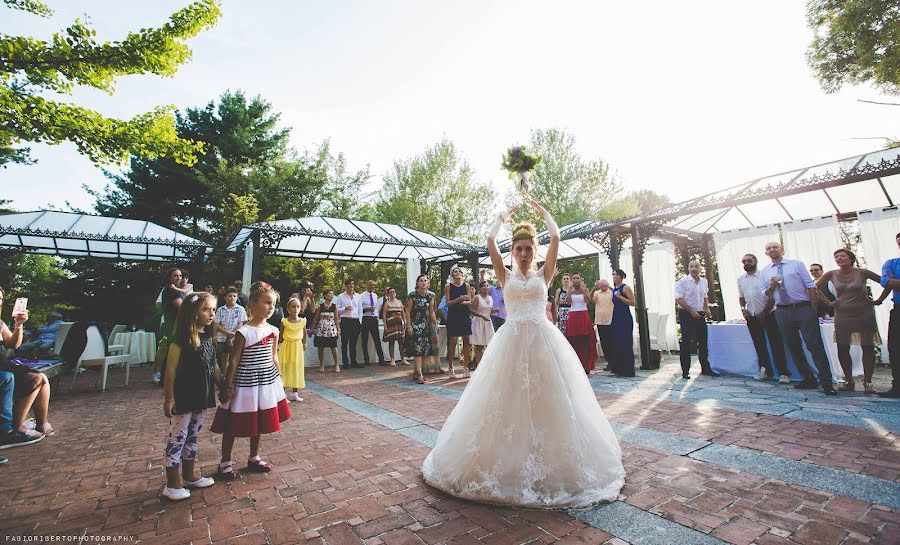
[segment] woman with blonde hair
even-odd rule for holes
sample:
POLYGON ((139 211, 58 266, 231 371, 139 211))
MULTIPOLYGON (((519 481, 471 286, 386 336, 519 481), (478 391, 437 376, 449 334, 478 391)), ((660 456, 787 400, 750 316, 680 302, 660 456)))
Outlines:
POLYGON ((535 228, 529 224, 516 225, 512 238, 513 267, 505 268, 495 237, 513 211, 499 216, 486 240, 497 280, 504 286, 507 321, 494 335, 461 398, 442 427, 434 447, 421 468, 426 483, 452 495, 466 499, 527 508, 558 509, 582 507, 617 498, 625 477, 619 444, 597 400, 576 353, 555 325, 547 320, 545 310, 547 286, 555 271, 560 233, 551 215, 534 200, 530 203, 543 218, 551 236, 542 268, 535 269, 537 244, 535 228))

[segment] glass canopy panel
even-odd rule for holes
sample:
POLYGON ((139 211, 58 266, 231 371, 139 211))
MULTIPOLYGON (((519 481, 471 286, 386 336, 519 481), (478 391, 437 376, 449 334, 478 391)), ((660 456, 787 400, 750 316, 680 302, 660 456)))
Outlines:
POLYGON ((425 243, 430 245, 441 246, 445 244, 437 237, 430 234, 415 230, 409 228, 408 230, 410 234, 407 234, 405 238, 409 239, 414 236, 413 240, 419 240, 425 243))
MULTIPOLYGON (((114 220, 110 218, 84 215, 68 229, 62 229, 68 231, 78 233, 93 234, 105 236, 111 228, 114 220)), ((44 217, 35 224, 43 223, 44 217)), ((57 223, 55 220, 53 223, 57 223)))
MULTIPOLYGON (((21 236, 22 245, 39 247, 46 248, 54 248, 53 239, 48 237, 28 236, 21 236)), ((13 237, 13 241, 15 239, 17 247, 19 245, 17 237, 13 237)))
POLYGON ((882 150, 868 154, 864 158, 860 166, 864 165, 868 163, 874 166, 878 166, 882 160, 889 161, 895 160, 900 154, 900 146, 888 149, 882 150))
POLYGON ((861 158, 858 156, 828 163, 810 168, 805 172, 803 174, 800 181, 808 180, 815 176, 821 176, 828 174, 839 175, 842 171, 846 172, 853 168, 861 158))
POLYGON ((701 232, 698 228, 700 226, 708 223, 712 219, 719 215, 724 211, 721 209, 717 209, 713 210, 709 210, 700 212, 695 214, 691 217, 686 218, 683 222, 672 226, 680 229, 684 229, 701 232))
POLYGON ((749 222, 741 213, 738 209, 738 207, 734 207, 727 212, 717 221, 713 227, 713 231, 723 231, 746 228, 752 226, 749 222))
POLYGON ((387 258, 395 258, 400 256, 405 246, 397 245, 386 245, 381 249, 380 254, 381 256, 387 258))
POLYGON ((806 169, 799 169, 792 171, 774 175, 759 179, 753 185, 752 189, 758 191, 766 188, 775 189, 791 181, 804 171, 806 169))
POLYGON ((388 233, 397 240, 405 242, 417 242, 415 238, 409 233, 399 226, 391 224, 380 224, 381 228, 388 233))
POLYGON ((384 245, 380 243, 364 242, 358 247, 357 254, 365 256, 373 256, 379 255, 384 245))
POLYGON ((310 240, 306 251, 310 253, 328 253, 336 241, 335 239, 318 237, 313 236, 310 240))
POLYGON ((362 230, 353 225, 353 223, 345 219, 335 218, 326 218, 322 220, 332 226, 333 230, 342 235, 346 235, 356 237, 364 237, 368 235, 362 231, 362 230))
POLYGON ((332 242, 335 242, 333 250, 330 251, 335 254, 350 255, 355 255, 360 244, 358 241, 346 240, 338 240, 336 239, 332 242))
POLYGON ((835 210, 824 191, 818 190, 778 198, 793 218, 797 220, 833 215, 835 210))
POLYGON ((296 252, 303 251, 312 237, 308 235, 295 235, 284 238, 277 246, 278 250, 292 251, 296 252))
POLYGON ((38 218, 43 212, 30 212, 28 213, 22 213, 0 216, 0 225, 16 228, 24 228, 38 218))
POLYGON ((57 238, 56 243, 57 247, 61 249, 84 251, 87 251, 87 241, 80 239, 69 239, 57 238))
POLYGON ((899 174, 881 178, 881 181, 890 198, 894 205, 900 204, 900 174, 899 174))
MULTIPOLYGON (((185 237, 176 237, 176 233, 171 230, 156 224, 147 224, 145 229, 142 228, 143 233, 143 237, 150 239, 154 239, 171 240, 179 238, 187 238, 185 237)), ((135 236, 141 235, 139 233, 135 236)))
POLYGON ((868 180, 866 181, 829 188, 825 190, 831 197, 840 212, 850 212, 882 207, 889 206, 887 199, 881 189, 877 180, 868 180))
MULTIPOLYGON (((110 236, 127 237, 139 237, 143 235, 146 227, 148 227, 148 222, 131 219, 127 219, 117 218, 111 226, 109 233, 110 236)), ((174 238, 174 232, 167 230, 169 232, 166 238, 174 238)))
MULTIPOLYGON (((311 217, 307 218, 304 218, 300 220, 287 220, 282 224, 287 227, 294 227, 303 228, 309 230, 324 232, 331 232, 334 230, 319 217, 311 217)), ((283 222, 276 222, 277 224, 281 224, 283 222)))
POLYGON ((741 205, 741 210, 755 226, 765 225, 790 221, 789 217, 781 207, 774 199, 741 205))
POLYGON ((116 243, 103 241, 88 241, 88 246, 90 253, 94 254, 113 255, 117 254, 118 250, 116 243))
POLYGON ((121 254, 125 255, 126 254, 130 256, 144 256, 145 252, 151 250, 145 244, 125 243, 121 243, 119 244, 121 254))

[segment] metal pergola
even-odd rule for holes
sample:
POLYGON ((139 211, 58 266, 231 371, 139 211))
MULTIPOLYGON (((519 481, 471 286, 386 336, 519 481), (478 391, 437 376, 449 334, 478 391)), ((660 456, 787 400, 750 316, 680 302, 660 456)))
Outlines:
POLYGON ((346 261, 380 263, 410 263, 411 259, 418 261, 420 270, 424 271, 429 263, 465 260, 474 265, 477 276, 478 257, 486 252, 484 247, 433 235, 399 225, 367 221, 325 217, 308 217, 250 224, 239 229, 225 250, 236 253, 245 248, 252 242, 253 253, 251 278, 255 280, 258 276, 260 255, 346 261))
MULTIPOLYGON (((689 256, 688 247, 699 248, 706 271, 713 271, 711 233, 818 217, 836 215, 840 219, 854 218, 859 211, 896 206, 900 201, 900 146, 806 167, 757 179, 655 210, 645 214, 612 222, 592 221, 564 227, 561 231, 562 240, 579 239, 592 240, 608 254, 613 267, 618 267, 620 251, 630 237, 636 298, 636 314, 639 330, 641 360, 649 362, 650 346, 642 271, 643 251, 651 237, 673 241, 680 250, 685 267, 689 256)), ((711 303, 716 293, 711 289, 711 303)))
POLYGON ((204 242, 148 221, 57 211, 34 211, 0 215, 0 250, 33 253, 63 257, 95 257, 134 261, 185 261, 206 260, 213 248, 204 242))

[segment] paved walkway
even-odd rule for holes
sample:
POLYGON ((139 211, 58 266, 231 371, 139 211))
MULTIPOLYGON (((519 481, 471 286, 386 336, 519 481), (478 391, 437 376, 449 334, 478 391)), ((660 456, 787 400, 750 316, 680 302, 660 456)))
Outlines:
MULTIPOLYGON (((58 434, 32 446, 3 451, 11 460, 0 468, 0 533, 11 536, 65 536, 75 544, 102 536, 142 543, 368 545, 508 545, 528 543, 647 545, 735 543, 825 545, 900 542, 900 444, 896 442, 900 402, 845 394, 837 398, 734 378, 680 380, 674 366, 641 374, 632 380, 595 375, 591 382, 622 443, 628 481, 618 501, 592 509, 552 512, 506 509, 456 500, 423 484, 418 470, 440 428, 468 381, 435 377, 425 386, 408 381, 409 368, 374 367, 337 374, 309 370, 305 401, 290 405, 295 416, 280 433, 263 438, 263 452, 277 468, 268 475, 243 473, 238 480, 199 491, 182 504, 158 497, 164 481, 161 466, 166 424, 160 390, 150 384, 147 368, 133 372, 133 387, 100 393, 90 389, 90 377, 80 378, 73 394, 54 393, 50 416, 58 434)), ((215 471, 220 437, 203 431, 200 450, 205 474, 215 471)), ((247 440, 238 440, 234 457, 242 468, 248 452, 247 440)), ((121 371, 112 371, 110 385, 122 384, 121 371)))

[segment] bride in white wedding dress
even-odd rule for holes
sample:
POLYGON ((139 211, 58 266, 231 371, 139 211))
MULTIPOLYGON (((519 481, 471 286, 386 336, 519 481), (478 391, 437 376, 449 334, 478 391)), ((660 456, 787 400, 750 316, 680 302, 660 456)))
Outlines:
POLYGON ((533 271, 537 242, 533 226, 520 223, 513 232, 513 270, 505 268, 495 238, 509 214, 500 216, 486 240, 494 269, 503 287, 508 320, 495 334, 466 389, 441 430, 435 446, 423 464, 422 471, 426 483, 454 496, 477 501, 530 508, 554 509, 585 506, 616 499, 625 479, 620 446, 597 400, 577 356, 565 336, 546 318, 545 305, 548 284, 554 273, 559 242, 558 228, 549 213, 533 200, 530 204, 543 216, 551 236, 544 267, 533 271))

